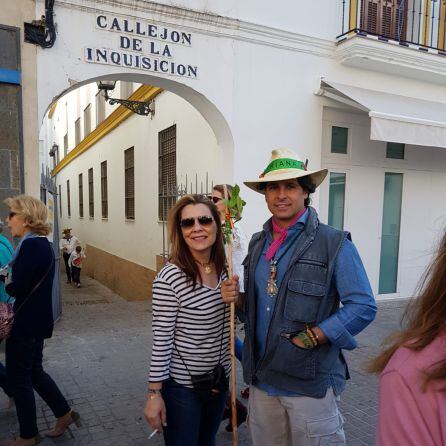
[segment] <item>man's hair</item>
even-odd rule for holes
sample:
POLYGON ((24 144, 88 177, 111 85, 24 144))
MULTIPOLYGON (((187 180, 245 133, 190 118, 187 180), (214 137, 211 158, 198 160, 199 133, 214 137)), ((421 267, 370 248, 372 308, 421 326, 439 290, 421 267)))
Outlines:
POLYGON ((309 176, 306 176, 298 178, 297 179, 298 184, 302 187, 302 189, 308 193, 308 197, 304 200, 304 205, 308 207, 311 203, 311 199, 310 194, 314 193, 316 189, 315 185, 314 184, 309 176))

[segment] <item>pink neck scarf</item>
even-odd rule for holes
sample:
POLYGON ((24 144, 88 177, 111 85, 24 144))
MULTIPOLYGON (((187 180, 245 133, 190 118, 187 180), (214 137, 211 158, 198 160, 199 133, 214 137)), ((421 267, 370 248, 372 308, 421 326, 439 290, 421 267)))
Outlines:
POLYGON ((273 258, 286 238, 289 228, 294 225, 305 212, 307 207, 304 207, 293 219, 291 223, 285 228, 283 228, 278 225, 273 216, 272 221, 273 233, 279 234, 279 237, 271 243, 266 253, 266 260, 269 261, 273 258))

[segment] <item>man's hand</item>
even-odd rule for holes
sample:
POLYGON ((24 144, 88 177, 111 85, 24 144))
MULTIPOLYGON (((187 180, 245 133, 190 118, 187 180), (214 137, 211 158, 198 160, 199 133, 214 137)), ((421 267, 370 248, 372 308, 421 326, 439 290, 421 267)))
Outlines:
POLYGON ((161 395, 159 395, 152 399, 148 398, 144 411, 144 416, 149 425, 160 433, 164 432, 163 431, 163 427, 167 426, 166 421, 166 410, 164 401, 161 395))
POLYGON ((290 339, 293 344, 298 347, 303 349, 307 349, 306 348, 301 340, 296 336, 295 336, 290 339))
MULTIPOLYGON (((319 327, 316 326, 311 328, 311 329, 313 333, 317 338, 317 342, 319 346, 320 345, 327 343, 327 338, 323 332, 319 327)), ((291 338, 291 342, 295 345, 301 348, 306 348, 301 339, 296 336, 295 336, 291 338)))
POLYGON ((239 296, 239 277, 235 274, 232 279, 228 279, 222 282, 221 288, 221 292, 222 298, 225 303, 229 304, 233 302, 236 302, 239 296))

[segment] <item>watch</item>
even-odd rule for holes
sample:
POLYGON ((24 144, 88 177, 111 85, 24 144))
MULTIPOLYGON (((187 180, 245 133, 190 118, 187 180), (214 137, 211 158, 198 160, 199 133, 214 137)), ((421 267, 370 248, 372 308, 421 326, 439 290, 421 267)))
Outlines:
POLYGON ((157 398, 159 396, 161 396, 161 389, 150 389, 150 387, 147 391, 148 397, 150 400, 157 398))

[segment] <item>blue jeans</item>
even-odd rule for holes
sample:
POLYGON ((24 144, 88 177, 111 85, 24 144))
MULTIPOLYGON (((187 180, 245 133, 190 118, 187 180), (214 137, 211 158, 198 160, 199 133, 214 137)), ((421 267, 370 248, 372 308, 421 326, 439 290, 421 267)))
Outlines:
POLYGON ((193 390, 177 383, 170 379, 163 384, 162 394, 166 407, 166 416, 167 426, 164 430, 164 437, 166 446, 214 446, 216 433, 221 422, 225 405, 227 392, 213 396, 207 401, 202 403, 193 390))
POLYGON ((6 370, 2 363, 0 363, 0 386, 3 390, 6 395, 11 398, 13 395, 12 389, 8 381, 7 377, 6 370))
POLYGON ((240 338, 236 337, 235 338, 235 355, 237 359, 241 362, 242 361, 243 347, 244 343, 243 342, 240 338))
POLYGON ((66 415, 70 410, 68 403, 51 377, 43 370, 42 363, 42 359, 44 340, 41 338, 16 338, 13 336, 6 340, 6 367, 8 379, 12 387, 20 429, 20 436, 25 439, 29 439, 34 437, 38 434, 38 430, 36 420, 36 408, 33 388, 49 406, 56 418, 66 415))

